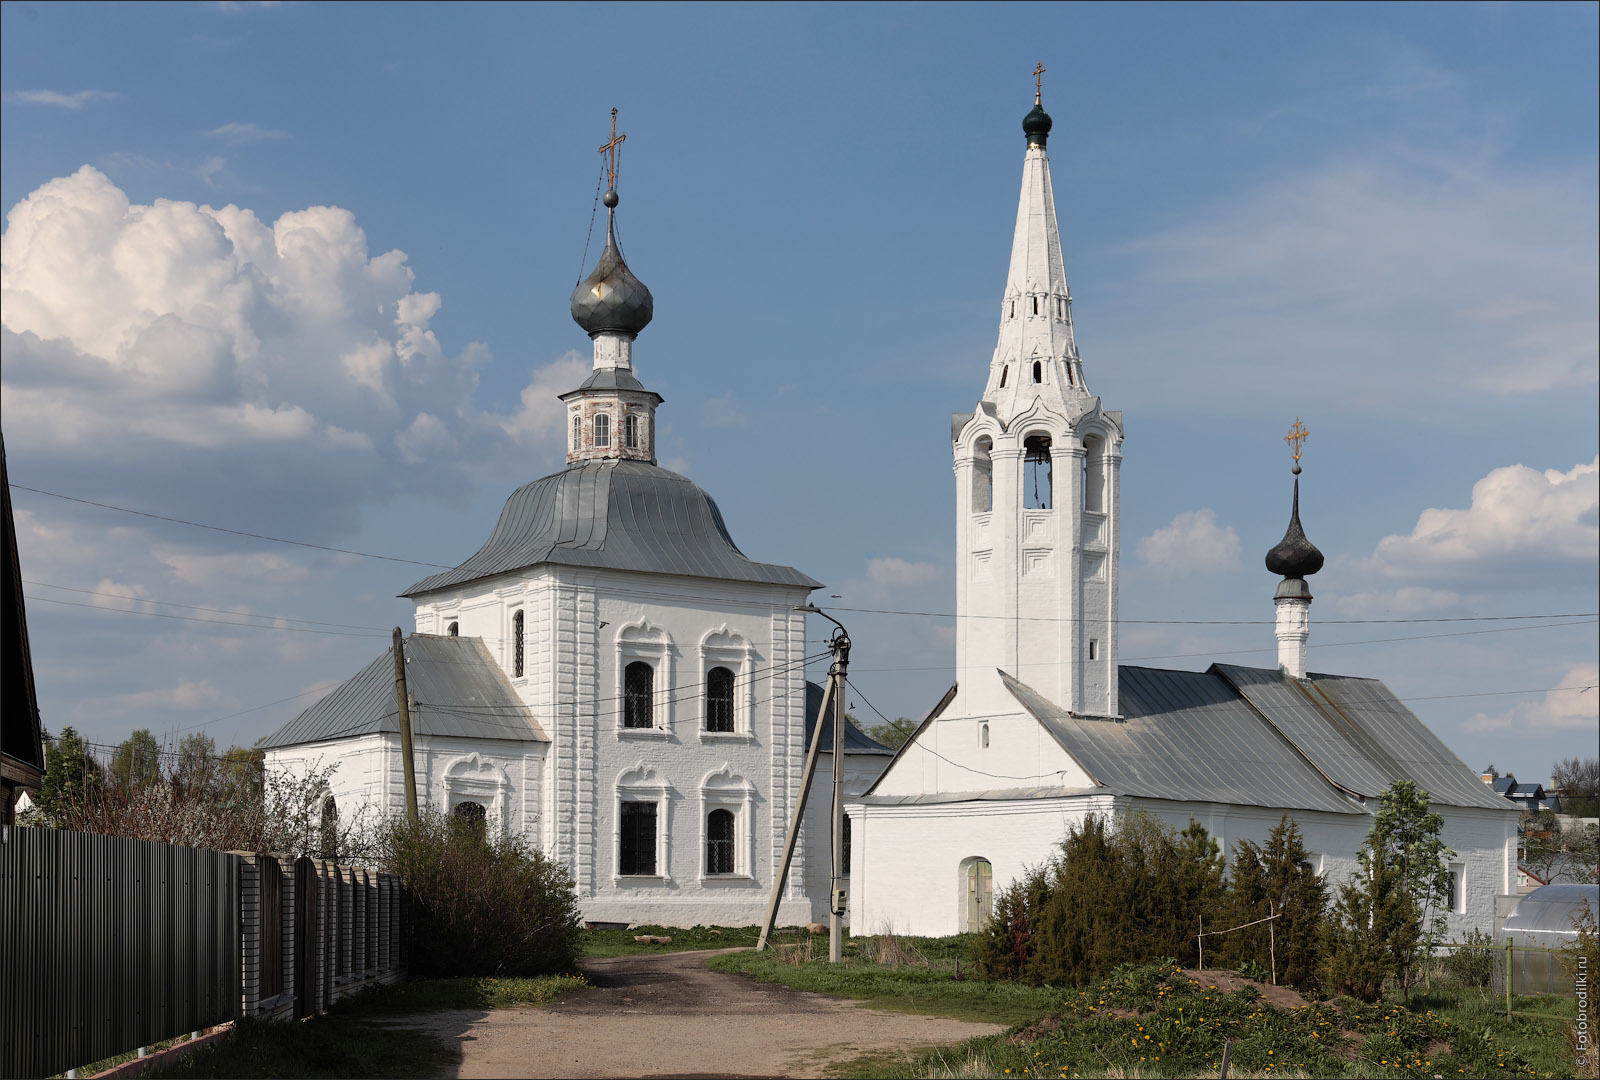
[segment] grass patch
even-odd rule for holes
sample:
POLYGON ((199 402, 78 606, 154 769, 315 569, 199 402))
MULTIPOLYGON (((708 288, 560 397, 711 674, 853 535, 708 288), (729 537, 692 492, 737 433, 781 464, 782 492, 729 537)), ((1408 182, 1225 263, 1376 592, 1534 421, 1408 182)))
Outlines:
POLYGON ((1444 991, 1413 999, 1409 1007, 1393 1002, 1368 1005, 1348 999, 1284 1009, 1264 1003, 1253 985, 1229 993, 1187 977, 1170 964, 1121 969, 1116 975, 1083 990, 1058 991, 1052 1015, 1001 1036, 973 1040, 872 1071, 876 1076, 1185 1077, 1217 1075, 1224 1041, 1232 1041, 1230 1075, 1242 1077, 1304 1076, 1327 1077, 1571 1077, 1573 1066, 1567 1031, 1575 1008, 1567 1000, 1517 999, 1525 1014, 1508 1017, 1478 991, 1444 991))
POLYGON ((434 1036, 402 1028, 376 1027, 346 1016, 327 1016, 301 1023, 273 1022, 246 1018, 238 1022, 229 1036, 199 1048, 178 1062, 160 1070, 148 1070, 141 1075, 156 1077, 305 1077, 309 1078, 426 1077, 437 1075, 454 1056, 448 1047, 434 1036))
POLYGON ((448 1009, 490 1009, 517 1006, 542 1005, 568 993, 586 988, 590 985, 582 975, 568 974, 520 978, 469 978, 424 979, 373 987, 335 1003, 329 1014, 350 1017, 400 1015, 448 1009))
POLYGON ((646 925, 627 929, 585 929, 580 933, 579 955, 584 958, 601 958, 651 953, 755 946, 759 937, 759 926, 738 927, 696 926, 687 929, 646 925), (669 944, 642 943, 635 941, 636 936, 671 937, 669 944))
POLYGON ((711 958, 708 964, 712 969, 746 974, 760 981, 778 983, 800 990, 836 995, 871 1002, 875 1007, 1015 1026, 1038 1018, 1060 1005, 1060 990, 986 981, 972 977, 967 955, 969 937, 939 938, 886 937, 853 939, 847 946, 845 959, 837 966, 826 961, 826 939, 784 934, 774 939, 774 949, 762 953, 740 952, 711 958), (893 955, 895 963, 876 963, 878 954, 893 955))

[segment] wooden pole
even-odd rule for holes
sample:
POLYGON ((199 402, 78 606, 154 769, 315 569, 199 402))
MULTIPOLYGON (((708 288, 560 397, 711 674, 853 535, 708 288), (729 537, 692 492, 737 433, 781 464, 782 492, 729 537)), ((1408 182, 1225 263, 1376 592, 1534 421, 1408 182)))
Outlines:
POLYGON ((1271 966, 1272 985, 1277 986, 1275 960, 1275 920, 1277 915, 1274 902, 1269 901, 1269 910, 1271 916, 1268 922, 1269 930, 1269 955, 1271 966))
POLYGON ((1198 970, 1204 970, 1203 957, 1203 939, 1204 935, 1203 924, 1203 915, 1199 915, 1199 933, 1197 936, 1197 941, 1199 953, 1198 970))
POLYGON ((851 640, 842 632, 836 639, 836 661, 834 665, 833 734, 831 831, 832 835, 832 870, 830 892, 830 963, 840 963, 842 959, 843 918, 846 908, 843 856, 843 818, 845 754, 844 746, 846 678, 851 640))
POLYGON ((407 820, 412 824, 416 824, 418 813, 415 780, 415 768, 409 699, 406 682, 403 637, 401 629, 396 626, 393 631, 393 648, 395 667, 395 682, 403 764, 407 820))
POLYGON ((763 927, 755 951, 763 951, 768 948, 783 890, 802 823, 802 816, 813 780, 821 742, 822 718, 827 715, 834 690, 834 681, 830 678, 826 684, 818 716, 818 721, 806 759, 800 792, 793 811, 786 839, 779 871, 775 879, 763 927))

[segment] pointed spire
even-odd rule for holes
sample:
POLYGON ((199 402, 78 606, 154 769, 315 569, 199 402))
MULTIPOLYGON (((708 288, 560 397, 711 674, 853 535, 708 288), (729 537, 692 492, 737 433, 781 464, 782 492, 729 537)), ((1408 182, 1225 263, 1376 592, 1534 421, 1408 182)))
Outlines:
MULTIPOLYGON (((1070 290, 1067 282, 1048 157, 1044 146, 1052 122, 1042 108, 1042 86, 1036 83, 1036 104, 1023 123, 1028 139, 1013 244, 1001 309, 997 343, 986 398, 1005 411, 1026 409, 1039 395, 1064 407, 1068 398, 1088 396, 1073 334, 1070 290), (1039 378, 1034 378, 1034 365, 1039 364, 1039 378)), ((1036 79, 1043 75, 1042 65, 1035 71, 1036 79)))

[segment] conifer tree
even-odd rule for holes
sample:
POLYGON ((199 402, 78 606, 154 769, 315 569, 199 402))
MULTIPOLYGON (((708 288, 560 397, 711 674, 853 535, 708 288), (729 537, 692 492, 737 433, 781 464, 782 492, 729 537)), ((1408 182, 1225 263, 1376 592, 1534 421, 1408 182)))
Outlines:
POLYGON ((1327 901, 1326 884, 1311 866, 1299 826, 1285 815, 1270 834, 1263 855, 1262 868, 1269 911, 1280 913, 1275 925, 1276 976, 1280 982, 1302 989, 1314 989, 1318 984, 1322 937, 1322 927, 1327 901))
POLYGON ((63 828, 89 796, 99 789, 103 779, 99 765, 88 751, 88 747, 72 726, 66 726, 50 746, 37 802, 42 816, 51 827, 63 828))

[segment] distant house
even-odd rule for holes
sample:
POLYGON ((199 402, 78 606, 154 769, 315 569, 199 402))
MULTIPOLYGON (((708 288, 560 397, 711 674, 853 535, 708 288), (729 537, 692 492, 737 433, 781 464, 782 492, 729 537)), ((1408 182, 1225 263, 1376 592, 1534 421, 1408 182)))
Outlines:
POLYGON ((45 765, 44 748, 32 667, 9 484, 5 466, 4 447, 0 441, 0 498, 3 502, 3 523, 0 527, 0 541, 5 549, 0 554, 4 580, 0 585, 0 665, 0 823, 13 825, 16 800, 29 789, 36 789, 41 782, 45 765))
POLYGON ((1525 894, 1550 883, 1547 879, 1536 874, 1522 866, 1517 865, 1517 894, 1525 894))
POLYGON ((1536 812, 1543 810, 1559 811, 1560 805, 1553 792, 1549 792, 1539 783, 1519 783, 1514 775, 1508 774, 1492 780, 1492 786, 1496 793, 1515 803, 1525 811, 1536 812))

